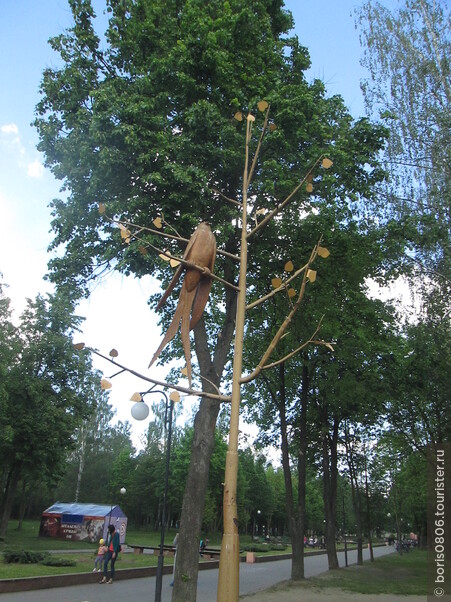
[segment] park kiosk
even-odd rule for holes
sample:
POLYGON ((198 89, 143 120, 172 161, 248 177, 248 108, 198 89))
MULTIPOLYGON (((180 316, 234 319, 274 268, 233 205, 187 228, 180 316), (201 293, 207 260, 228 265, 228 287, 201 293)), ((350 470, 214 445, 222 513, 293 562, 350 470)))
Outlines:
POLYGON ((102 538, 106 540, 108 527, 112 523, 120 535, 121 545, 125 542, 127 523, 127 517, 118 505, 102 505, 83 503, 66 503, 56 502, 42 513, 39 536, 44 537, 53 537, 68 540, 97 542, 102 538))

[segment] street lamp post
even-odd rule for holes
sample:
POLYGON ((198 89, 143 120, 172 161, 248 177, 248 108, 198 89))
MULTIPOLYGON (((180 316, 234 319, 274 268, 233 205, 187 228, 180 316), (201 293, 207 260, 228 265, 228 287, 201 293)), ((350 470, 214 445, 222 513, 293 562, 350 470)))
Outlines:
MULTIPOLYGON (((155 602, 161 602, 162 584, 164 557, 164 541, 166 521, 167 502, 170 460, 172 432, 173 400, 168 398, 167 394, 161 390, 155 390, 153 387, 147 391, 139 394, 141 397, 150 393, 157 393, 162 395, 165 399, 165 414, 164 423, 167 428, 166 457, 165 476, 164 485, 161 523, 160 546, 158 560, 155 587, 155 602)), ((132 416, 138 420, 144 420, 149 414, 148 406, 142 401, 136 403, 132 408, 132 416)))
MULTIPOLYGON (((114 501, 113 497, 115 497, 112 494, 111 500, 110 509, 108 527, 111 523, 111 518, 114 501)), ((120 491, 121 495, 123 495, 126 493, 126 489, 125 487, 121 487, 119 491, 120 491)))

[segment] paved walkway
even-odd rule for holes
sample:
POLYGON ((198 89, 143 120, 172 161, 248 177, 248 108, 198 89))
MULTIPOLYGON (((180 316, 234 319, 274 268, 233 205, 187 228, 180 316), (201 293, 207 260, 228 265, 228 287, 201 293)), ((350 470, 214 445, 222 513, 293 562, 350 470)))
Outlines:
MULTIPOLYGON (((26 592, 0 594, 0 602, 106 602, 150 602, 154 600, 155 592, 155 577, 118 581, 111 585, 88 584, 63 588, 56 588, 26 592)), ((251 593, 270 587, 276 583, 290 578, 291 570, 291 559, 264 563, 247 564, 240 563, 240 595, 251 593)), ((216 602, 218 570, 199 571, 197 598, 197 602, 216 602)), ((328 570, 326 555, 318 555, 305 558, 305 571, 306 577, 314 576, 328 570)), ((173 578, 169 575, 163 576, 162 602, 170 602, 172 593, 170 583, 173 578)), ((393 547, 379 547, 374 549, 375 557, 393 553, 393 547)), ((356 551, 348 552, 349 565, 356 562, 356 551)), ((344 566, 344 553, 338 553, 340 566, 344 566)), ((364 550, 364 559, 368 559, 369 555, 368 550, 364 550)))

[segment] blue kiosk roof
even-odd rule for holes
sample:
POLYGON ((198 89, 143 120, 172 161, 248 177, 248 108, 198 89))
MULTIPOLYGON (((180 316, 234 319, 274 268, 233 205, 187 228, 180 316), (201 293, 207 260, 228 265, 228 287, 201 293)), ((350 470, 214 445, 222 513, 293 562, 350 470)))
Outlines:
POLYGON ((103 505, 83 503, 65 503, 57 502, 45 510, 44 513, 49 514, 64 514, 99 517, 104 517, 109 515, 110 511, 113 516, 125 517, 125 515, 118 505, 103 505))

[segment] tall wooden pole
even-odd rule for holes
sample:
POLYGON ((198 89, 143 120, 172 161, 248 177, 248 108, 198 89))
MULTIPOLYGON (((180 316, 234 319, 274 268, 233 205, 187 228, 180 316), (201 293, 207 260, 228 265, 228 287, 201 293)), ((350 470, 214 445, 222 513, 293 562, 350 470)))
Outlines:
POLYGON ((238 602, 239 594, 239 540, 236 496, 237 492, 239 418, 240 411, 242 363, 246 297, 247 249, 247 203, 249 144, 251 128, 251 121, 248 116, 246 135, 246 152, 243 182, 242 205, 242 223, 240 257, 239 288, 237 304, 233 372, 230 425, 228 447, 226 462, 223 503, 224 530, 220 555, 217 598, 217 602, 238 602))

